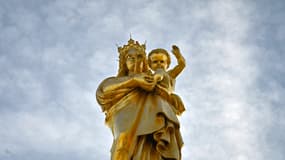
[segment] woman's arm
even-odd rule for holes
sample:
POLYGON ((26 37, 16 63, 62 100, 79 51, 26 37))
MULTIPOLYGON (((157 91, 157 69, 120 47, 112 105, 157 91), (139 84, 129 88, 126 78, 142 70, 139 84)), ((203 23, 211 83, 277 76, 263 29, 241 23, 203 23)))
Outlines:
POLYGON ((131 88, 136 87, 135 83, 133 78, 126 76, 124 77, 115 77, 111 79, 113 80, 106 81, 104 85, 103 83, 102 90, 103 92, 107 92, 114 91, 120 89, 127 88, 131 88))
POLYGON ((146 91, 152 91, 155 85, 154 80, 153 82, 153 77, 149 75, 141 73, 133 76, 117 77, 111 77, 106 79, 101 83, 97 89, 96 94, 96 98, 102 109, 102 111, 106 111, 110 109, 111 107, 134 89, 138 88, 142 88, 146 91))
POLYGON ((151 91, 154 87, 153 77, 144 73, 140 73, 142 74, 137 74, 133 76, 118 77, 114 77, 108 84, 108 81, 106 82, 104 86, 102 86, 102 91, 105 92, 114 91, 120 89, 130 88, 134 88, 139 87, 147 91, 151 91))
POLYGON ((130 92, 133 88, 131 88, 132 86, 131 78, 126 76, 127 77, 110 77, 104 80, 98 87, 96 91, 96 98, 98 103, 99 103, 103 112, 107 111, 115 104, 119 101, 130 92))

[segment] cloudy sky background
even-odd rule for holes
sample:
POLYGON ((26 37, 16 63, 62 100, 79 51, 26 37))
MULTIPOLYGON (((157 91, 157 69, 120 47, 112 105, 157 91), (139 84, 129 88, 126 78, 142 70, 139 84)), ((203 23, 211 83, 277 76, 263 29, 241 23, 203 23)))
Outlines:
MULTIPOLYGON (((146 43, 148 51, 155 48, 164 48, 170 51, 172 43, 178 45, 187 61, 187 67, 177 80, 176 93, 181 96, 188 110, 180 117, 181 129, 185 143, 183 150, 183 159, 202 160, 285 160, 285 154, 285 81, 284 77, 285 73, 285 46, 285 2, 281 0, 202 0, 198 1, 184 0, 179 1, 171 0, 118 1, 93 0, 0 0, 0 160, 108 160, 112 139, 111 132, 104 123, 104 115, 95 99, 95 92, 100 82, 105 78, 116 75, 118 67, 118 56, 116 44, 122 45, 128 42, 130 32, 135 40, 146 43)), ((176 64, 172 55, 172 67, 176 64)))

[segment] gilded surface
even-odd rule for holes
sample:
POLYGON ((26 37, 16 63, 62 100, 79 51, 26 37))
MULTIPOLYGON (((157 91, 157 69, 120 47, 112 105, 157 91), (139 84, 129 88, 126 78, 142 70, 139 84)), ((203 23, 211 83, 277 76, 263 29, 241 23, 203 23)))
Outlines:
POLYGON ((185 66, 185 61, 177 46, 172 46, 172 52, 177 59, 178 65, 173 68, 168 70, 170 62, 170 57, 165 49, 156 49, 151 51, 147 59, 145 51, 145 45, 141 45, 136 41, 130 39, 127 45, 117 48, 120 54, 119 59, 119 68, 118 75, 114 77, 110 77, 104 80, 99 86, 96 93, 96 98, 102 109, 106 114, 106 123, 111 129, 114 139, 111 151, 111 160, 162 160, 166 159, 181 160, 181 149, 183 141, 179 130, 180 126, 176 115, 180 115, 185 109, 180 97, 174 93, 175 78, 181 73, 185 66))

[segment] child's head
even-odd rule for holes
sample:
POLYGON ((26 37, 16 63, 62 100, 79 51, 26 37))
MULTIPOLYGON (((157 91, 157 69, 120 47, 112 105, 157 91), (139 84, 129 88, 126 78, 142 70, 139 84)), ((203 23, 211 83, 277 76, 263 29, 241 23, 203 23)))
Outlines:
POLYGON ((151 69, 155 71, 156 70, 160 68, 160 69, 164 69, 165 70, 169 67, 170 63, 170 56, 166 50, 159 48, 157 49, 155 49, 151 51, 148 55, 148 63, 151 69))

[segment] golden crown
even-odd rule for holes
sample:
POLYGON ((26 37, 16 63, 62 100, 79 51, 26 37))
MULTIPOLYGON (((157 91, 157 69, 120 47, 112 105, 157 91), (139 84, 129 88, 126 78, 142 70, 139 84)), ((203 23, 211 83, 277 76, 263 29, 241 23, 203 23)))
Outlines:
POLYGON ((145 53, 146 46, 145 45, 145 44, 140 45, 138 41, 135 41, 131 38, 130 38, 127 45, 123 45, 123 47, 118 47, 118 51, 120 54, 121 55, 125 55, 127 52, 128 51, 131 49, 135 49, 140 52, 145 53))

